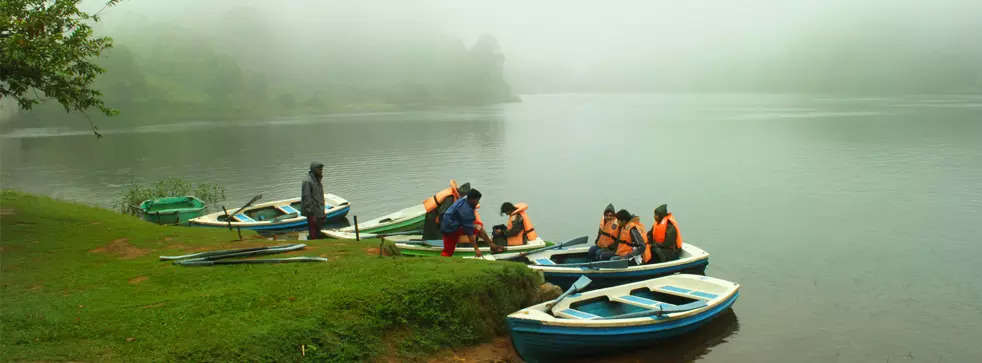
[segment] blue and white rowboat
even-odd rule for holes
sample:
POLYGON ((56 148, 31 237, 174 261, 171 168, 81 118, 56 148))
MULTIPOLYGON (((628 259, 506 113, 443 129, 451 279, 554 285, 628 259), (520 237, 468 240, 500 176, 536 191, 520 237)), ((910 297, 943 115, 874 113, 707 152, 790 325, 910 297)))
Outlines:
MULTIPOLYGON (((231 222, 227 218, 224 211, 217 212, 191 219, 189 223, 193 225, 213 227, 229 227, 256 230, 280 230, 307 227, 307 220, 300 212, 300 198, 293 198, 257 204, 246 208, 231 217, 231 222)), ((333 194, 324 194, 325 206, 325 212, 328 220, 344 218, 350 210, 350 203, 345 199, 333 194)))
MULTIPOLYGON (((581 245, 564 248, 556 248, 527 255, 517 260, 528 264, 529 268, 542 272, 547 281, 559 286, 564 290, 569 288, 576 279, 583 275, 587 276, 593 281, 587 288, 592 289, 606 287, 678 273, 704 274, 709 261, 709 253, 691 244, 684 243, 679 258, 672 261, 623 267, 611 268, 589 263, 587 256, 588 246, 581 245)), ((485 260, 498 260, 515 258, 518 253, 504 253, 484 256, 485 260)))
POLYGON ((551 301, 528 307, 507 316, 507 322, 515 349, 525 360, 533 362, 625 350, 641 347, 652 347, 659 340, 679 335, 697 329, 730 308, 738 296, 739 285, 725 280, 698 275, 677 274, 571 295, 551 307, 551 301))

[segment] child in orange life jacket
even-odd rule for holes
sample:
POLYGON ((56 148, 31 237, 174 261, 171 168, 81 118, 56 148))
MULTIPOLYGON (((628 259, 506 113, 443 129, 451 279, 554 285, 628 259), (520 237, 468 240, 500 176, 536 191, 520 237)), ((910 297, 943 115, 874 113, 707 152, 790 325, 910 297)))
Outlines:
MULTIPOLYGON (((642 259, 650 259, 650 251, 644 233, 645 228, 640 222, 638 217, 633 215, 625 209, 621 209, 616 215, 619 224, 618 235, 615 252, 616 256, 612 257, 611 259, 642 259)), ((648 262, 638 260, 637 264, 648 262)))
POLYGON ((609 203, 604 210, 602 219, 599 226, 597 237, 595 240, 595 245, 590 247, 588 251, 588 257, 593 261, 598 261, 607 260, 614 255, 614 249, 616 245, 618 230, 618 225, 614 206, 609 203))
POLYGON ((502 215, 508 215, 507 225, 497 225, 493 230, 493 240, 498 244, 512 246, 525 245, 528 241, 537 239, 538 237, 533 224, 527 213, 528 205, 524 203, 513 204, 509 202, 506 202, 501 205, 500 211, 502 215))

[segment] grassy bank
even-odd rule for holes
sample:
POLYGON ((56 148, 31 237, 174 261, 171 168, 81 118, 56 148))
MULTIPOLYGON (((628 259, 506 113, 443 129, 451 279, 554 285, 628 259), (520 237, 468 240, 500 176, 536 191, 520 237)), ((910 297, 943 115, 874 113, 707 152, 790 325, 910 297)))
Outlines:
POLYGON ((504 315, 531 303, 541 278, 519 264, 440 258, 380 258, 372 252, 378 241, 312 241, 307 249, 289 255, 329 257, 328 263, 183 267, 157 261, 158 255, 173 255, 209 249, 245 247, 273 244, 250 233, 243 242, 228 230, 158 226, 106 210, 4 190, 0 196, 0 351, 3 360, 254 361, 417 359, 444 348, 480 343, 504 332, 504 315))

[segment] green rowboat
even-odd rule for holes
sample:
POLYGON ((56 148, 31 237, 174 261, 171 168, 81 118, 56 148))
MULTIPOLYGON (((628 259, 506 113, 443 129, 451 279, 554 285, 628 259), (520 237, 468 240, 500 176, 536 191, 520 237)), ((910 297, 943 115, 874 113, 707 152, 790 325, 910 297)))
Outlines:
POLYGON ((142 218, 147 221, 159 224, 175 224, 186 223, 189 219, 197 217, 203 214, 205 210, 205 203, 196 197, 190 196, 184 196, 182 197, 168 197, 143 201, 139 206, 142 213, 142 218))
MULTIPOLYGON (((380 234, 421 230, 425 219, 426 211, 422 204, 418 204, 386 215, 375 219, 359 223, 359 233, 376 234, 380 234)), ((355 229, 353 225, 336 230, 322 230, 321 232, 327 236, 332 238, 347 239, 355 239, 355 229)))
MULTIPOLYGON (((399 250, 401 254, 413 256, 440 256, 443 248, 443 240, 421 240, 421 235, 400 235, 384 237, 385 240, 393 242, 399 250)), ((514 246, 505 246, 505 253, 510 252, 521 252, 534 250, 550 246, 554 244, 537 238, 522 245, 514 246)), ((474 248, 472 244, 465 244, 461 243, 455 249, 454 256, 467 257, 474 256, 474 248)), ((490 248, 484 244, 479 244, 478 247, 482 254, 491 255, 490 248)))

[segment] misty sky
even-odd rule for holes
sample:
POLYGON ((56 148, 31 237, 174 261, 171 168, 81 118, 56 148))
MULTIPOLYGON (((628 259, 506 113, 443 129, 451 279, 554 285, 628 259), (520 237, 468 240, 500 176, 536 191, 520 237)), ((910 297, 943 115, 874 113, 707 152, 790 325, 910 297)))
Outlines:
MULTIPOLYGON (((520 92, 565 88, 608 88, 624 90, 656 83, 721 82, 719 78, 732 74, 738 82, 774 82, 772 72, 799 73, 815 68, 834 75, 846 72, 875 73, 884 68, 897 74, 933 72, 931 64, 940 60, 967 63, 956 66, 974 74, 982 85, 982 69, 970 64, 982 57, 979 39, 982 34, 982 0, 897 1, 691 1, 462 1, 440 0, 416 1, 166 1, 128 0, 102 14, 110 32, 120 23, 161 23, 211 31, 234 30, 235 16, 227 16, 236 9, 251 8, 263 21, 270 36, 282 42, 338 49, 338 43, 323 39, 334 36, 380 47, 424 34, 442 34, 470 44, 483 33, 496 36, 506 57, 505 73, 520 92), (828 65, 845 56, 859 65, 828 65)), ((876 82, 894 76, 884 73, 872 78, 876 82)), ((98 9, 98 1, 85 4, 98 9)), ((945 75, 950 78, 966 78, 962 75, 945 75)))

